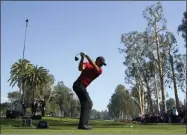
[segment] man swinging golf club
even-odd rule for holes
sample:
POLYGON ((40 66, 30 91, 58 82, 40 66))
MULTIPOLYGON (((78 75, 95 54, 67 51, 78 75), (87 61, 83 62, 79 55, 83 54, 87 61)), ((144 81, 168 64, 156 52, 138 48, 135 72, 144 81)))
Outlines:
POLYGON ((81 52, 80 54, 81 58, 78 68, 80 72, 81 70, 81 74, 78 78, 74 83, 73 85, 73 89, 78 97, 80 101, 81 105, 80 119, 79 122, 78 129, 86 129, 88 130, 92 128, 90 127, 88 127, 88 125, 90 114, 92 107, 93 104, 88 92, 87 93, 87 89, 86 89, 89 84, 101 74, 102 74, 102 70, 101 68, 103 65, 106 66, 105 60, 102 56, 98 57, 97 57, 95 62, 87 55, 85 53, 81 52), (88 62, 85 62, 84 64, 84 57, 87 58, 88 62))

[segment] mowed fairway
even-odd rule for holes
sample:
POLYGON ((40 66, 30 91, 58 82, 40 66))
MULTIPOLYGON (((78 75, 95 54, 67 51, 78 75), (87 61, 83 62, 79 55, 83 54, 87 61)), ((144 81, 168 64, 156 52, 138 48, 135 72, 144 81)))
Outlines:
POLYGON ((90 123, 93 128, 93 130, 88 131, 82 130, 78 130, 77 127, 78 119, 62 118, 46 117, 42 119, 46 121, 49 123, 49 129, 36 129, 36 124, 37 126, 38 121, 33 121, 33 125, 34 127, 27 128, 21 127, 22 123, 22 121, 18 119, 14 120, 13 119, 9 119, 1 118, 1 134, 64 134, 68 133, 75 134, 185 134, 186 130, 186 126, 185 125, 181 125, 161 124, 145 124, 147 125, 140 124, 126 123, 110 121, 105 121, 91 120, 90 123))

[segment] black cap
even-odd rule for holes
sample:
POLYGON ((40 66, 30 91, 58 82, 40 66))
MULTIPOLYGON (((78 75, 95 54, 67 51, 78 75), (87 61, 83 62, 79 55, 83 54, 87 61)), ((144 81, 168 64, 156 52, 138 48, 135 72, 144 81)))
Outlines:
POLYGON ((99 57, 98 56, 96 60, 100 60, 103 64, 104 66, 108 65, 105 63, 105 61, 104 57, 100 56, 99 57))

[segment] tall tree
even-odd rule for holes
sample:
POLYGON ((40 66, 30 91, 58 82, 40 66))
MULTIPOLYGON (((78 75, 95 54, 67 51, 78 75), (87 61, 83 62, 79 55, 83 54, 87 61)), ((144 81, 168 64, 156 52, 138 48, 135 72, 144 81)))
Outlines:
POLYGON ((49 70, 47 74, 47 75, 45 79, 46 79, 46 82, 41 84, 42 85, 39 85, 37 90, 36 93, 36 97, 40 99, 44 99, 47 103, 48 102, 51 96, 51 91, 52 91, 55 80, 54 76, 51 74, 49 74, 49 70))
POLYGON ((186 44, 185 45, 186 49, 187 47, 187 33, 186 35, 187 31, 187 13, 186 10, 183 14, 182 25, 181 23, 178 27, 178 32, 182 32, 182 36, 184 39, 186 44))
POLYGON ((154 57, 158 73, 160 80, 160 84, 162 96, 162 102, 163 106, 162 111, 166 111, 167 110, 166 106, 165 93, 164 85, 165 67, 165 58, 164 47, 166 46, 163 46, 162 39, 160 35, 161 32, 164 33, 166 32, 166 20, 163 14, 163 10, 162 6, 160 2, 157 2, 157 3, 147 7, 143 13, 144 18, 148 21, 148 25, 147 30, 150 36, 152 36, 151 41, 152 39, 152 43, 151 46, 155 51, 152 52, 154 57))
POLYGON ((154 63, 150 58, 149 60, 147 56, 149 53, 147 47, 148 43, 146 41, 145 37, 148 38, 147 32, 141 32, 143 33, 137 32, 132 32, 124 34, 123 35, 124 37, 122 41, 124 45, 124 49, 120 49, 120 53, 124 53, 125 59, 124 65, 127 67, 126 72, 125 70, 126 80, 133 85, 137 85, 136 84, 140 85, 141 89, 139 88, 141 90, 145 87, 146 89, 147 99, 150 110, 150 112, 153 112, 152 97, 152 89, 151 82, 154 76, 154 63))
POLYGON ((130 100, 130 96, 128 90, 122 85, 118 85, 116 88, 115 92, 111 97, 110 101, 107 107, 108 107, 109 113, 112 118, 121 119, 122 117, 122 119, 126 116, 124 115, 128 115, 129 114, 130 106, 129 107, 130 100))
POLYGON ((46 105, 46 114, 49 114, 53 116, 56 115, 57 116, 59 114, 60 110, 59 106, 52 100, 50 99, 46 105))
POLYGON ((157 74, 158 73, 154 72, 154 90, 155 88, 154 93, 156 100, 156 109, 154 110, 158 110, 156 111, 160 112, 160 107, 159 103, 160 93, 159 95, 160 91, 160 88, 159 83, 160 85, 159 80, 157 76, 157 74))
POLYGON ((136 109, 139 108, 138 110, 139 116, 143 115, 145 112, 144 113, 145 109, 145 98, 144 100, 145 96, 143 89, 139 86, 141 85, 137 84, 132 88, 131 95, 131 97, 134 102, 136 105, 137 106, 136 109))
POLYGON ((54 91, 52 91, 51 100, 52 101, 59 106, 61 112, 61 116, 62 118, 64 114, 65 116, 67 112, 69 112, 71 106, 70 105, 69 98, 70 100, 69 96, 72 92, 67 86, 66 87, 62 81, 61 82, 57 82, 59 83, 55 86, 54 87, 54 91))
POLYGON ((31 70, 29 74, 29 80, 32 87, 33 95, 33 102, 35 98, 35 94, 39 86, 41 86, 43 84, 47 83, 48 76, 48 72, 47 69, 46 69, 43 67, 38 67, 37 65, 35 66, 31 69, 31 70))
POLYGON ((176 67, 175 65, 176 71, 176 75, 178 87, 179 88, 183 91, 181 92, 185 92, 185 88, 186 86, 185 82, 186 78, 186 54, 179 54, 175 57, 177 57, 176 62, 176 67))
MULTIPOLYGON (((187 16, 187 12, 186 10, 183 14, 182 24, 181 25, 180 24, 178 28, 178 32, 182 32, 182 37, 183 37, 185 41, 186 53, 187 53, 187 16)), ((186 91, 186 108, 187 106, 187 89, 186 91)), ((186 58, 185 62, 187 65, 187 54, 186 55, 185 60, 186 58)), ((185 76, 187 77, 186 72, 187 74, 187 70, 185 70, 185 76)), ((187 78, 184 80, 186 80, 186 88, 187 86, 187 78)))
POLYGON ((29 74, 30 71, 33 65, 31 64, 29 60, 25 59, 19 59, 18 62, 16 62, 12 65, 10 73, 10 77, 8 81, 10 82, 10 86, 14 87, 15 85, 16 84, 17 84, 19 88, 20 97, 21 99, 21 91, 23 94, 22 103, 24 103, 24 101, 25 89, 28 82, 29 74))
POLYGON ((167 32, 165 36, 165 41, 164 41, 167 47, 168 47, 165 51, 168 56, 167 56, 168 58, 167 59, 168 63, 166 67, 167 69, 167 77, 166 81, 172 83, 173 83, 173 87, 175 96, 176 106, 178 109, 179 105, 178 91, 177 88, 177 77, 175 65, 176 65, 176 60, 178 55, 177 54, 178 50, 177 46, 177 42, 174 35, 172 33, 168 32, 167 32))

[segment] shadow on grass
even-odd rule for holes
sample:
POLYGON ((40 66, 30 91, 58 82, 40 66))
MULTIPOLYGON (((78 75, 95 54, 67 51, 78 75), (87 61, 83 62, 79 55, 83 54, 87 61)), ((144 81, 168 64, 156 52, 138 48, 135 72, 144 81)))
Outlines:
POLYGON ((12 125, 10 126, 17 127, 21 127, 21 125, 12 125))

